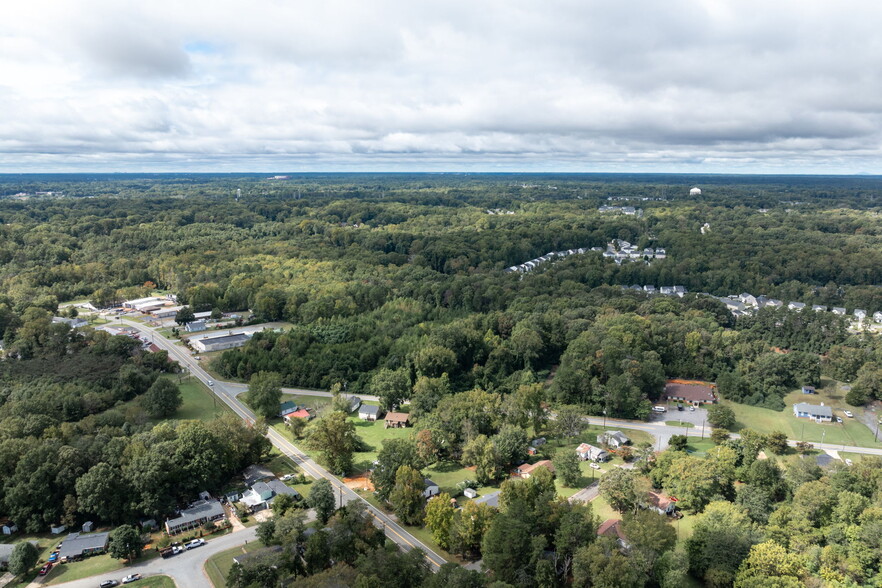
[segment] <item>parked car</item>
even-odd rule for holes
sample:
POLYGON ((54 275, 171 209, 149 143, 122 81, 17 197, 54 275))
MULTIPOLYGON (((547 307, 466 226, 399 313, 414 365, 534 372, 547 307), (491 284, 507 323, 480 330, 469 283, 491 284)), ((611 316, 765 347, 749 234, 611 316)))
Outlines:
POLYGON ((841 417, 836 417, 836 422, 839 423, 843 423, 843 421, 841 417))
POLYGON ((843 412, 845 416, 849 418, 853 418, 854 416, 852 412, 847 410, 844 410, 843 412))
POLYGON ((99 588, 113 588, 119 585, 119 581, 118 581, 114 579, 109 579, 111 580, 106 580, 102 582, 99 584, 99 588))
POLYGON ((47 561, 54 564, 58 560, 59 556, 59 552, 52 552, 47 560, 47 561))
POLYGON ((667 408, 663 406, 653 406, 652 408, 652 412, 663 413, 667 412, 667 408))
POLYGON ((845 459, 844 461, 847 466, 852 466, 853 464, 852 460, 850 459, 845 459))
POLYGON ((44 576, 49 573, 50 570, 52 569, 53 565, 52 563, 47 563, 39 570, 39 575, 44 576))
POLYGON ((205 539, 198 538, 200 539, 195 539, 189 542, 185 545, 186 549, 190 550, 206 544, 207 543, 203 540, 205 539))
POLYGON ((690 411, 694 411, 696 410, 695 406, 690 405, 688 409, 690 411))
POLYGON ((126 584, 134 582, 141 579, 142 578, 141 574, 130 574, 132 575, 125 576, 122 580, 122 584, 126 584))
POLYGON ((283 481, 287 481, 292 479, 296 477, 295 476, 294 474, 286 474, 279 478, 283 481))
POLYGON ((601 468, 599 464, 593 462, 589 464, 589 467, 596 470, 600 470, 601 468))

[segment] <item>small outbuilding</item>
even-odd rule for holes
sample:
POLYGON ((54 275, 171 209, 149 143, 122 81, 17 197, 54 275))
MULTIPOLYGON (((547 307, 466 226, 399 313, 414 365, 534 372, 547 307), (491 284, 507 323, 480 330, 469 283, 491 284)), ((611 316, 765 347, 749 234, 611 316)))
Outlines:
POLYGON ((473 499, 475 499, 478 495, 477 491, 475 489, 471 488, 465 488, 463 491, 463 495, 468 498, 473 499))
POLYGON ((439 494, 440 490, 439 486, 427 477, 424 481, 425 490, 424 488, 423 496, 428 499, 439 494))
POLYGON ((630 439, 620 431, 609 431, 598 435, 597 439, 599 443, 601 443, 613 448, 619 448, 630 443, 630 439))

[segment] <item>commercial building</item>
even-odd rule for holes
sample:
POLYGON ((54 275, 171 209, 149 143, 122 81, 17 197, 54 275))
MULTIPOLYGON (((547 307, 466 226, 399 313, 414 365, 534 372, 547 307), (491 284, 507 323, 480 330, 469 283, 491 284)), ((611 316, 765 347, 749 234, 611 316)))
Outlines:
POLYGON ((190 342, 193 348, 201 352, 206 352, 219 351, 239 347, 244 345, 249 341, 250 337, 245 334, 238 333, 236 334, 229 334, 203 337, 198 339, 191 339, 190 342))

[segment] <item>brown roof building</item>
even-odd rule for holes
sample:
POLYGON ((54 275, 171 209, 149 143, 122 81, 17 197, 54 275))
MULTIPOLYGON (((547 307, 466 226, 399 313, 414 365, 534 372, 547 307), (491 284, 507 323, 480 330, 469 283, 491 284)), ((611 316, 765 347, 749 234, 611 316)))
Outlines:
POLYGON ((623 521, 619 519, 608 519, 601 524, 598 528, 597 533, 598 536, 605 536, 615 539, 621 547, 626 548, 628 547, 627 539, 623 531, 622 526, 623 521))
POLYGON ((715 394, 716 384, 693 382, 695 383, 685 383, 674 381, 670 381, 666 384, 665 391, 666 400, 670 400, 685 402, 695 405, 716 403, 717 399, 715 394))
POLYGON ((552 473, 555 471, 553 464, 550 460, 542 460, 532 464, 523 464, 517 468, 516 473, 521 477, 526 479, 530 477, 537 467, 544 467, 552 473))
POLYGON ((403 428, 408 426, 409 422, 409 417, 408 413, 388 412, 385 418, 385 428, 403 428))

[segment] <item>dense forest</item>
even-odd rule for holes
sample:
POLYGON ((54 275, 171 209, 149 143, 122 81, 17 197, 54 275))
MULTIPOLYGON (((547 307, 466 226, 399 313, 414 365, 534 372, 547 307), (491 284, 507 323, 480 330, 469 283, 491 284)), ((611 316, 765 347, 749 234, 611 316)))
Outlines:
MULTIPOLYGON (((85 298, 102 307, 161 288, 196 310, 253 311, 259 320, 285 320, 293 325, 285 333, 256 336, 245 348, 228 352, 214 365, 223 376, 245 380, 258 371, 278 371, 286 384, 328 389, 339 382, 350 392, 372 391, 382 370, 401 371, 410 388, 421 377, 448 375, 451 390, 510 391, 525 381, 542 381, 554 371, 554 398, 618 416, 645 416, 665 376, 722 380, 721 393, 735 400, 777 408, 787 387, 818 382, 822 357, 847 381, 880 366, 872 342, 847 333, 845 321, 829 313, 814 315, 768 311, 737 321, 713 298, 692 293, 681 299, 620 291, 623 285, 685 286, 690 292, 723 295, 747 292, 813 304, 882 311, 882 225, 875 196, 882 183, 875 178, 477 175, 436 175, 305 175, 275 181, 259 176, 5 176, 0 179, 0 262, 0 327, 7 347, 15 350, 19 318, 30 306, 53 310, 59 302, 85 298), (559 259, 526 274, 503 272, 504 268, 556 250, 605 246, 611 239, 625 239, 642 247, 665 247, 667 259, 618 264, 592 251, 559 259), (641 207, 643 215, 602 214, 597 207, 611 201, 641 207), (693 181, 706 188, 702 196, 688 196, 693 181), (771 347, 797 351, 782 358, 771 347)), ((875 382, 863 387, 866 399, 878 396, 875 382)))

